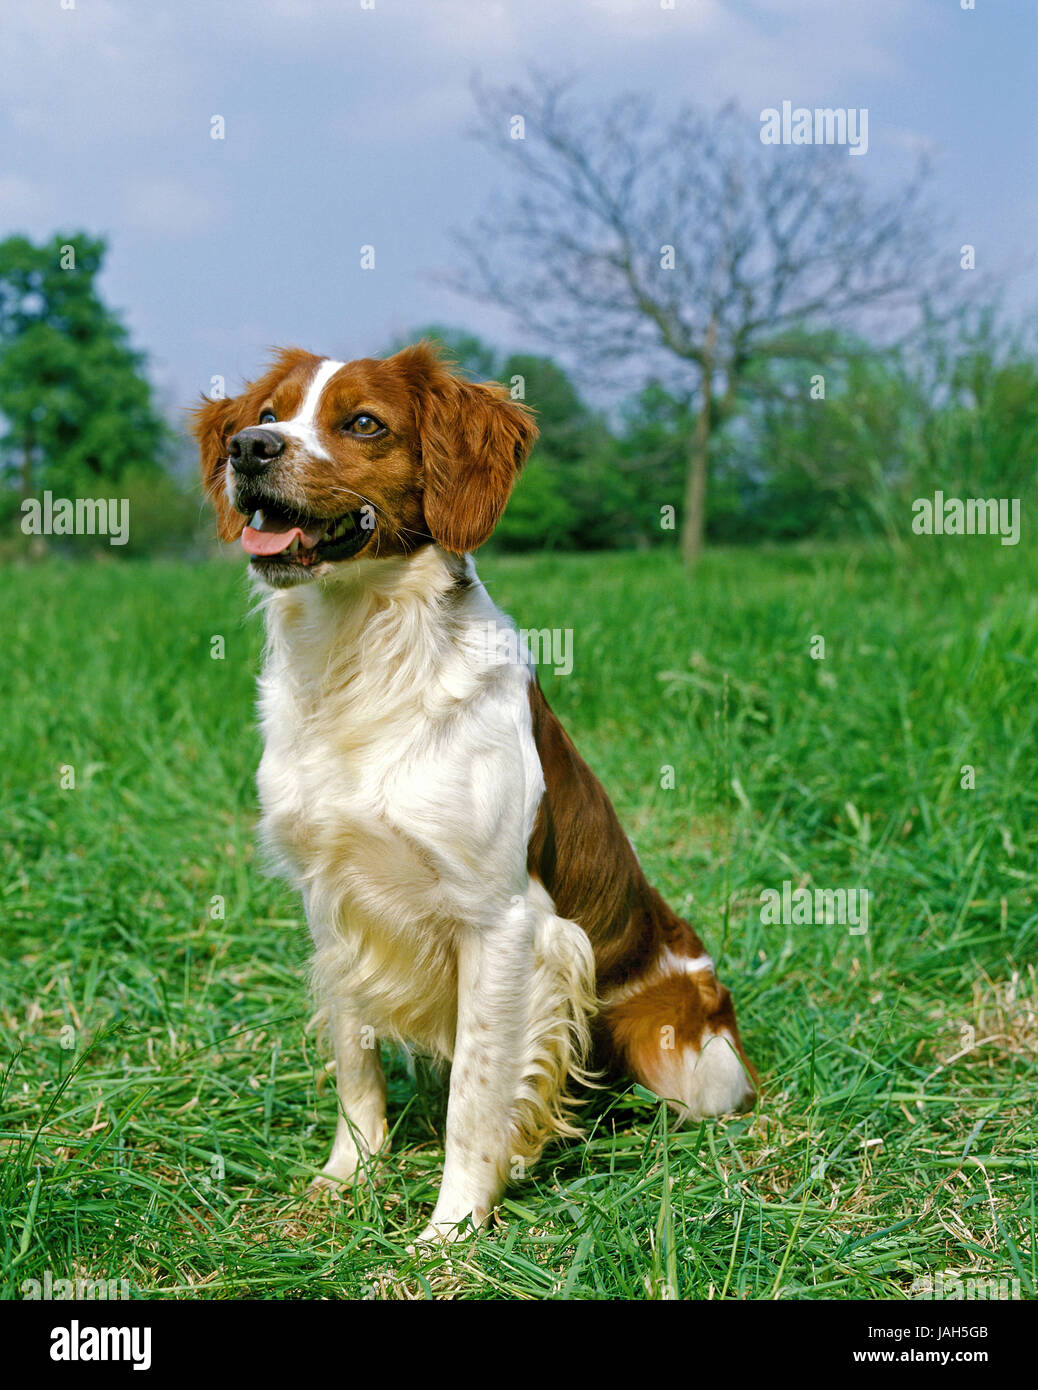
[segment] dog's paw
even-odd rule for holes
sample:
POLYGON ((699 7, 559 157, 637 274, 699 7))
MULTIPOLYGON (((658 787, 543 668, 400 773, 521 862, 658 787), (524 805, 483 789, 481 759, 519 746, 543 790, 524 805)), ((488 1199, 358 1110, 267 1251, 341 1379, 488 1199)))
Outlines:
POLYGON ((366 1180, 365 1165, 357 1158, 350 1156, 329 1159, 319 1175, 310 1182, 305 1194, 311 1198, 325 1197, 335 1199, 348 1195, 355 1184, 366 1180))
POLYGON ((322 1200, 338 1201, 349 1191, 353 1179, 339 1179, 333 1176, 327 1176, 322 1173, 313 1179, 305 1189, 304 1196, 307 1200, 315 1201, 322 1200))
POLYGON ((435 1218, 429 1222, 413 1243, 407 1247, 407 1253, 412 1255, 440 1247, 450 1246, 469 1239, 477 1228, 470 1215, 453 1222, 435 1218))

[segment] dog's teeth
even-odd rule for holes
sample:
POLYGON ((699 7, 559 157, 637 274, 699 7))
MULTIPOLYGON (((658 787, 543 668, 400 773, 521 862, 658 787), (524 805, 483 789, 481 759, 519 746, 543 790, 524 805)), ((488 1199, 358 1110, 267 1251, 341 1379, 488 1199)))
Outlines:
POLYGON ((254 529, 262 529, 264 518, 264 514, 262 510, 257 510, 254 514, 249 525, 254 529))
POLYGON ((299 536, 295 536, 288 548, 288 553, 293 554, 297 553, 300 547, 300 540, 299 536))
POLYGON ((340 538, 349 533, 355 531, 356 525, 352 514, 341 518, 330 526, 326 534, 326 540, 333 541, 340 538))

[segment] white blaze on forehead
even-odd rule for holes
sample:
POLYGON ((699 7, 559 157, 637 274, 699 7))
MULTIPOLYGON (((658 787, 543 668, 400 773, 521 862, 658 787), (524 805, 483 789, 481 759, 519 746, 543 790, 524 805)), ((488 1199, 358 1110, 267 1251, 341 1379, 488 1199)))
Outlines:
POLYGON ((321 398, 330 379, 346 364, 338 360, 324 359, 319 364, 306 389, 303 401, 296 415, 289 420, 276 422, 276 428, 283 434, 299 442, 312 454, 326 458, 330 457, 321 443, 316 426, 316 420, 321 398))
POLYGON ((307 390, 300 410, 291 423, 302 425, 313 425, 316 416, 321 396, 330 378, 347 364, 340 361, 325 359, 318 366, 307 390))

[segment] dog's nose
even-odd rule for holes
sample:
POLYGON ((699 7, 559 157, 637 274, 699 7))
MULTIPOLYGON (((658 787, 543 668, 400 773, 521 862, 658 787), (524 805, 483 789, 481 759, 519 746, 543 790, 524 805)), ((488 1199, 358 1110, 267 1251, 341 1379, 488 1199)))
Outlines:
POLYGON ((285 444, 283 437, 276 432, 258 427, 249 427, 235 434, 229 441, 229 453, 232 466, 238 474, 248 477, 255 476, 265 471, 274 459, 284 452, 285 444))

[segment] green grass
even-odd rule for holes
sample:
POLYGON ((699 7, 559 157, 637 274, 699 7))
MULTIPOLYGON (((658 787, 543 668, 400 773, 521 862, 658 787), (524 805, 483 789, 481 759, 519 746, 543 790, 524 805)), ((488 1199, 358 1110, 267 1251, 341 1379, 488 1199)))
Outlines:
POLYGON ((669 1132, 665 1110, 645 1091, 596 1096, 587 1108, 588 1140, 555 1146, 502 1203, 495 1226, 449 1256, 405 1251, 431 1209, 442 1160, 443 1081, 419 1060, 390 1059, 391 1154, 352 1202, 306 1202, 302 1192, 330 1146, 336 1103, 307 1027, 306 934, 297 897, 262 874, 255 850, 253 685, 261 638, 236 564, 9 568, 0 575, 0 796, 3 856, 0 883, 0 1288, 11 1298, 30 1277, 124 1279, 143 1297, 902 1298, 920 1274, 1019 1279, 1023 1298, 1038 1287, 1035 964, 1038 939, 1038 601, 1022 555, 982 538, 916 544, 903 554, 856 548, 711 553, 691 583, 668 555, 489 558, 480 566, 495 597, 526 626, 574 629, 574 674, 542 677, 550 700, 609 790, 653 880, 704 936, 736 998, 744 1038, 765 1083, 756 1114, 669 1132), (760 924, 760 891, 783 883, 870 889, 870 930, 760 924), (963 764, 976 767, 975 790, 959 786, 963 764), (810 658, 812 636, 825 637, 825 660, 810 658))

